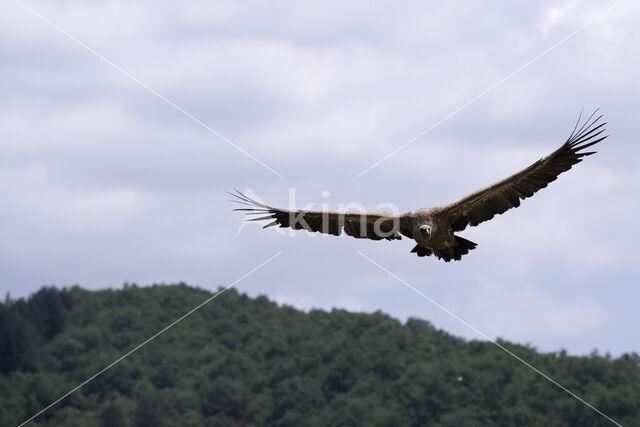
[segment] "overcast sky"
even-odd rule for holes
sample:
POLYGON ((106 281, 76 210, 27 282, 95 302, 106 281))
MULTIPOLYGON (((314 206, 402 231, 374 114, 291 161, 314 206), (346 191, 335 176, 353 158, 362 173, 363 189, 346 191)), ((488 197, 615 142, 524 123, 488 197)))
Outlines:
MULTIPOLYGON (((542 350, 585 354, 595 348, 615 354, 640 350, 638 231, 640 180, 637 120, 640 109, 639 2, 626 1, 603 15, 613 1, 475 2, 207 2, 37 1, 7 2, 0 17, 0 290, 23 297, 45 285, 79 285, 92 289, 121 286, 125 280, 143 285, 183 281, 212 290, 229 284, 281 250, 283 254, 237 284, 239 290, 305 309, 338 307, 361 311, 381 310, 401 319, 416 315, 456 335, 478 339, 478 335, 359 255, 360 251, 489 336, 531 344, 542 350), (358 203, 372 210, 385 201, 405 211, 447 203, 516 171, 555 149, 565 140, 582 108, 589 112, 599 106, 607 118, 610 138, 598 145, 598 152, 514 210, 460 234, 480 245, 458 263, 411 255, 412 241, 379 242, 296 233, 294 238, 250 223, 237 234, 242 220, 223 191, 235 188, 253 192, 271 204, 288 206, 291 188, 299 207, 358 203), (357 175, 437 122, 434 128, 363 175, 357 175)), ((203 309, 215 310, 222 297, 203 309)))

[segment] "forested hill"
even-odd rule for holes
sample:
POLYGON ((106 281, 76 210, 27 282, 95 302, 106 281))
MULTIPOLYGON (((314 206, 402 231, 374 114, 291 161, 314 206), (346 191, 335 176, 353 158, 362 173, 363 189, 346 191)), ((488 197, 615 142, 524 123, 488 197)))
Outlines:
MULTIPOLYGON (((265 297, 251 298, 230 289, 33 421, 39 425, 110 426, 187 426, 330 425, 441 426, 612 425, 607 420, 490 343, 460 339, 437 329, 424 320, 411 319, 404 324, 380 312, 372 314, 351 313, 341 310, 303 312, 271 302, 265 297)), ((156 332, 211 296, 211 292, 181 285, 144 287, 127 286, 119 290, 88 291, 77 287, 69 289, 44 288, 26 300, 6 300, 0 307, 0 426, 19 424, 156 332)), ((640 356, 633 354, 614 359, 593 354, 587 357, 537 353, 533 348, 500 342, 623 425, 640 425, 640 356)))

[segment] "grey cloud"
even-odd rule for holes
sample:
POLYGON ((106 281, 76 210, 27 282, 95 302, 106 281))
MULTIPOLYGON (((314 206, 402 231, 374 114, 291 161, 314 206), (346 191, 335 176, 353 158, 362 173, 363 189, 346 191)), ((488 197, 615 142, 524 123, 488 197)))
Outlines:
POLYGON ((594 347, 620 352, 633 350, 634 332, 612 334, 636 315, 627 305, 637 292, 628 285, 639 273, 630 256, 637 236, 632 215, 637 210, 636 123, 639 62, 634 55, 635 14, 623 6, 565 43, 359 179, 355 175, 570 32, 607 6, 594 1, 564 10, 554 2, 505 5, 468 3, 440 4, 408 2, 392 8, 370 3, 307 5, 299 3, 81 3, 33 3, 34 8, 283 174, 280 179, 17 6, 1 17, 0 150, 0 284, 15 295, 23 295, 43 284, 80 284, 91 287, 116 286, 125 280, 143 284, 180 279, 211 288, 229 282, 281 249, 285 255, 239 288, 307 308, 341 306, 361 310, 381 309, 401 318, 416 314, 459 334, 469 332, 356 255, 360 249, 466 318, 489 328, 487 332, 520 341, 532 339, 545 351, 565 344, 573 352, 584 352, 594 347), (513 172, 555 148, 566 137, 581 107, 603 107, 612 137, 600 146, 599 152, 518 209, 463 233, 481 245, 461 263, 447 264, 409 256, 410 242, 378 243, 345 238, 329 239, 284 236, 249 225, 235 236, 240 221, 223 190, 249 187, 274 206, 288 203, 288 188, 296 187, 298 204, 358 202, 369 208, 389 201, 406 210, 448 202, 513 172), (531 295, 544 307, 570 306, 565 328, 548 338, 545 324, 527 323, 522 330, 493 323, 479 302, 491 297, 479 276, 500 285, 505 305, 531 295), (579 316, 595 312, 608 314, 593 333, 576 327, 579 316), (603 286, 612 286, 616 291, 603 294, 603 286))

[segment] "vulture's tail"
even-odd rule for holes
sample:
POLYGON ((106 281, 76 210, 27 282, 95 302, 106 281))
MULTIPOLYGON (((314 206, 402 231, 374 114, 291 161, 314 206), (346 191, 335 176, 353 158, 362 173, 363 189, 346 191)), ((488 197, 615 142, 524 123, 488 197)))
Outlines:
POLYGON ((427 248, 417 245, 410 251, 420 257, 435 255, 437 258, 442 259, 446 262, 450 262, 452 259, 457 260, 461 260, 461 257, 477 247, 477 244, 473 242, 458 236, 454 236, 455 240, 455 245, 443 250, 427 248))

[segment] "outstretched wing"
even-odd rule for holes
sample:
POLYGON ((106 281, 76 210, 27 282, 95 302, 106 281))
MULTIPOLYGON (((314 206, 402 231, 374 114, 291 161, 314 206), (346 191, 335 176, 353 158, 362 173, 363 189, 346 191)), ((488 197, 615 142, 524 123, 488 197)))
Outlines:
POLYGON ((602 115, 595 117, 597 110, 580 126, 580 117, 570 137, 562 146, 548 156, 542 158, 523 170, 509 177, 468 195, 453 203, 442 207, 442 215, 449 220, 451 228, 455 231, 461 231, 468 225, 475 226, 482 222, 492 219, 497 214, 501 214, 509 209, 520 206, 520 199, 526 199, 555 180, 559 174, 568 170, 574 165, 580 162, 585 157, 595 153, 595 151, 587 152, 583 150, 607 138, 607 136, 600 136, 605 130, 606 123, 599 123, 602 115))
POLYGON ((282 227, 289 227, 297 230, 302 229, 314 232, 318 232, 339 236, 344 229, 345 234, 358 238, 366 238, 374 240, 392 240, 401 239, 401 234, 412 238, 413 223, 411 214, 405 214, 398 215, 380 211, 368 211, 364 212, 352 211, 321 211, 291 210, 276 208, 257 202, 235 189, 235 192, 227 192, 236 199, 232 200, 248 207, 233 209, 237 211, 243 211, 248 215, 260 215, 247 221, 253 221, 272 220, 262 228, 278 225, 282 227))

